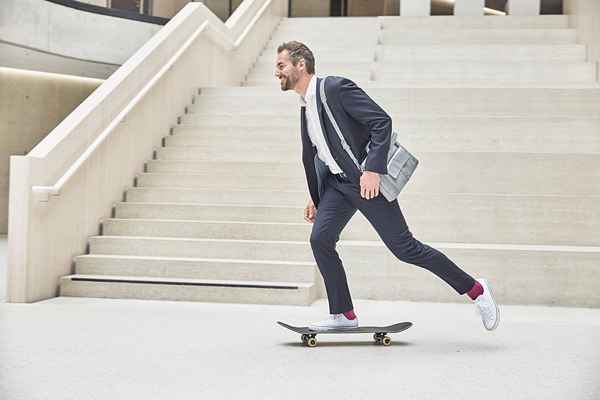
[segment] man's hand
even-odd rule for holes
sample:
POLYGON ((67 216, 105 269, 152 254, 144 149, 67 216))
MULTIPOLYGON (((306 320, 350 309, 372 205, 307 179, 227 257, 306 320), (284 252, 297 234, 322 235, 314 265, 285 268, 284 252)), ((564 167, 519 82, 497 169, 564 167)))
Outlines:
POLYGON ((379 194, 380 177, 378 173, 370 171, 364 171, 360 179, 361 197, 368 199, 368 200, 378 196, 379 194))
POLYGON ((305 207, 304 212, 304 219, 306 222, 313 223, 315 219, 317 210, 316 209, 312 200, 309 200, 309 204, 305 207))

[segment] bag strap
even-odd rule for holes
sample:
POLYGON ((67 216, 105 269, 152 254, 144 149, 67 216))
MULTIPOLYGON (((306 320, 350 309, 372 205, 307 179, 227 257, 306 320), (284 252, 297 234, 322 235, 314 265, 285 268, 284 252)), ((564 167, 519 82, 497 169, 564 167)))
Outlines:
POLYGON ((363 170, 352 152, 352 151, 341 132, 341 131, 328 105, 326 96, 325 91, 325 81, 328 77, 323 77, 320 83, 320 94, 323 105, 325 107, 326 113, 337 134, 339 137, 342 147, 348 154, 358 169, 363 173, 363 170))

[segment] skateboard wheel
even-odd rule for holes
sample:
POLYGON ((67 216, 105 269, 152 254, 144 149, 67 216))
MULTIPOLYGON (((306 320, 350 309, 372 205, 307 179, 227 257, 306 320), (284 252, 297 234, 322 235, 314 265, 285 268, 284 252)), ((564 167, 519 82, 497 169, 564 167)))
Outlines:
POLYGON ((316 338, 312 337, 310 339, 309 337, 306 343, 308 347, 315 347, 317 343, 317 342, 316 338))
POLYGON ((305 343, 308 341, 309 337, 310 336, 306 334, 302 334, 301 337, 302 342, 305 343))
POLYGON ((389 346, 391 343, 391 338, 389 336, 385 336, 385 338, 384 336, 382 340, 381 338, 381 343, 385 346, 389 346))
POLYGON ((373 335, 373 339, 374 339, 376 344, 381 344, 384 336, 384 334, 380 333, 376 333, 373 335))

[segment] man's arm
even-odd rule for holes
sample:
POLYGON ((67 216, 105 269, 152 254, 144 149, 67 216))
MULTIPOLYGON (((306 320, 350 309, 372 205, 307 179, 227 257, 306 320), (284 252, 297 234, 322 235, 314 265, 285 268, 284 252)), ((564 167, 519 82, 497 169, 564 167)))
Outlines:
POLYGON ((357 121, 366 127, 370 134, 370 148, 366 159, 365 170, 379 173, 384 175, 387 174, 387 157, 390 145, 392 129, 392 120, 389 115, 360 88, 353 81, 343 78, 339 90, 339 97, 341 104, 345 111, 357 121))

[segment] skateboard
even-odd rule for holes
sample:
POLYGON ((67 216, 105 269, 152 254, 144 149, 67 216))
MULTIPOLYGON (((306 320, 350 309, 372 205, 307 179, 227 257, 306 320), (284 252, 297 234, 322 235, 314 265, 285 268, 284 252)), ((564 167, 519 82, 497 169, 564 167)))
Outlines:
POLYGON ((336 334, 373 333, 373 339, 375 340, 375 344, 380 344, 384 346, 389 346, 391 343, 391 338, 386 334, 391 333, 398 333, 406 330, 413 325, 411 322, 402 322, 387 326, 360 326, 356 328, 334 329, 323 331, 316 331, 312 330, 307 327, 298 327, 290 325, 280 321, 276 322, 283 327, 300 334, 302 342, 305 346, 311 347, 315 347, 317 344, 316 334, 336 334))

